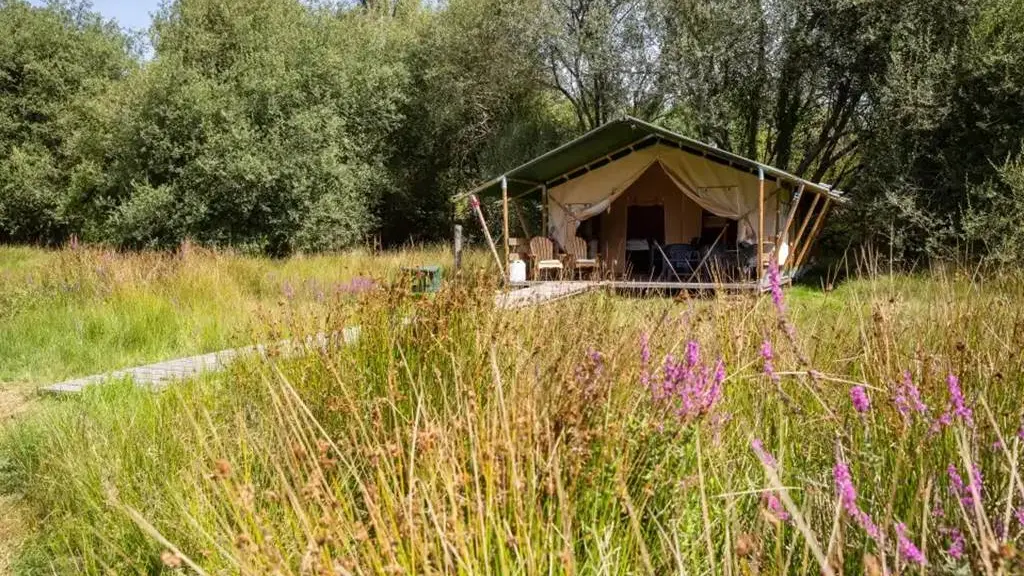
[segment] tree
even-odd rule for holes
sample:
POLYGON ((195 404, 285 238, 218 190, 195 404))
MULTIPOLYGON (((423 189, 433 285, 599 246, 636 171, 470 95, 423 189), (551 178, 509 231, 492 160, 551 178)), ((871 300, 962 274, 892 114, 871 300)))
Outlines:
POLYGON ((68 136, 66 122, 80 102, 94 98, 107 86, 123 78, 134 66, 129 41, 113 24, 104 22, 80 3, 52 2, 43 7, 35 7, 22 0, 0 0, 0 241, 57 242, 67 232, 71 216, 67 209, 66 187, 70 168, 61 150, 68 136))

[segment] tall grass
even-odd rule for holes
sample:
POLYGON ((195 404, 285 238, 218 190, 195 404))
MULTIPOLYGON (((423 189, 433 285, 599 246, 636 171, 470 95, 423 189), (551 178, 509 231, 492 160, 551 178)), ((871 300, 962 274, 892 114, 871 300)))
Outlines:
POLYGON ((246 257, 228 252, 214 252, 187 245, 176 253, 122 253, 91 248, 48 251, 0 246, 0 382, 43 384, 67 378, 248 344, 270 323, 296 314, 322 318, 353 278, 366 277, 383 282, 395 276, 401 266, 431 263, 447 264, 451 257, 440 247, 373 254, 364 250, 331 255, 297 257, 286 260, 246 257))
POLYGON ((493 308, 493 286, 468 274, 431 299, 386 289, 361 296, 357 306, 325 311, 325 326, 362 325, 359 343, 238 365, 230 372, 154 396, 125 385, 107 386, 33 414, 7 433, 2 448, 8 489, 22 494, 42 525, 21 552, 19 568, 26 573, 152 573, 182 569, 206 574, 555 573, 884 574, 1017 572, 1024 490, 1019 475, 1024 288, 1016 275, 978 282, 940 271, 926 277, 869 279, 851 282, 830 293, 794 290, 781 316, 769 298, 724 296, 701 300, 627 300, 599 293, 516 313, 493 308), (900 413, 910 386, 918 391, 928 411, 900 413), (947 380, 956 376, 966 395, 959 406, 947 380))

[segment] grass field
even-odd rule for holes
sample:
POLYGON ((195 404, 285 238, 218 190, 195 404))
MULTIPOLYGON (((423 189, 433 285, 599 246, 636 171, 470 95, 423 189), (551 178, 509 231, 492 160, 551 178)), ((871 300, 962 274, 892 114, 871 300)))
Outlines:
POLYGON ((40 400, 6 427, 0 446, 4 489, 17 498, 26 531, 12 561, 16 573, 387 574, 417 573, 702 574, 1012 574, 1024 568, 1018 555, 1024 512, 1024 485, 1019 476, 1024 335, 1024 285, 1018 275, 969 278, 952 271, 850 281, 828 292, 796 287, 784 299, 727 296, 683 301, 594 294, 516 313, 493 308, 493 282, 470 271, 430 299, 387 288, 320 298, 309 279, 326 286, 365 274, 383 281, 399 264, 444 260, 440 250, 380 256, 346 255, 275 262, 197 251, 184 257, 9 249, 1 253, 0 380, 33 383, 127 363, 248 342, 262 336, 362 325, 357 345, 238 364, 232 370, 153 395, 119 382, 64 401, 40 400), (17 341, 23 331, 48 351, 31 352, 17 341))
POLYGON ((323 318, 333 303, 346 299, 361 286, 358 279, 374 279, 378 282, 393 278, 401 266, 450 262, 450 256, 440 249, 395 252, 377 256, 367 252, 352 252, 342 257, 322 256, 299 257, 281 261, 206 251, 193 247, 175 255, 151 253, 128 255, 99 250, 44 251, 26 248, 0 247, 0 383, 11 385, 37 385, 100 372, 248 344, 271 328, 296 324, 284 320, 296 315, 315 321, 323 318))

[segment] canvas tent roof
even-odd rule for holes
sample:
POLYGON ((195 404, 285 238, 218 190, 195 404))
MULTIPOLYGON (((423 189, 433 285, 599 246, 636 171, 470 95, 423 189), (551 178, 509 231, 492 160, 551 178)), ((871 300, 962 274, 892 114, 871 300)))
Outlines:
POLYGON ((658 144, 676 147, 685 152, 752 174, 763 171, 766 180, 798 186, 803 185, 805 190, 828 196, 842 202, 843 195, 827 185, 808 181, 778 169, 695 140, 632 117, 627 117, 603 125, 567 143, 478 186, 474 189, 458 196, 501 194, 501 178, 506 178, 510 199, 541 191, 544 186, 551 188, 564 184, 589 172, 645 148, 658 144))

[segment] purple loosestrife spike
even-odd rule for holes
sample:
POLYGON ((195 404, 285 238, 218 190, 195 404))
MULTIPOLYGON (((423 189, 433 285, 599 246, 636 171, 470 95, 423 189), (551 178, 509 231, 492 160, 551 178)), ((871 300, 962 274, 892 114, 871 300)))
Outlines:
POLYGON ((768 511, 782 522, 788 522, 792 516, 787 512, 775 493, 764 493, 764 498, 765 506, 768 511))
POLYGON ((772 382, 777 383, 781 380, 775 372, 773 363, 774 355, 772 345, 770 341, 766 339, 763 343, 760 351, 763 361, 763 370, 766 375, 768 375, 772 382))
POLYGON ((771 258, 769 264, 768 273, 768 277, 771 293, 772 300, 779 316, 785 315, 785 306, 777 258, 771 258))
POLYGON ((1017 434, 1018 439, 1024 441, 1024 425, 1023 425, 1018 429, 1017 434))
POLYGON ((956 560, 961 559, 964 553, 965 543, 962 533, 957 529, 954 528, 949 530, 949 534, 950 544, 947 550, 948 555, 956 560))
POLYGON ((867 534, 876 541, 880 540, 881 533, 868 514, 860 509, 856 502, 857 496, 848 467, 845 463, 837 462, 833 470, 835 486, 843 507, 847 512, 867 534))
POLYGON ((1024 527, 1024 507, 1015 510, 1014 514, 1015 518, 1020 525, 1024 527))
POLYGON ((863 386, 858 385, 852 387, 850 390, 850 394, 851 400, 855 409, 858 413, 864 414, 870 411, 870 400, 863 386))
POLYGON ((927 564, 925 557, 917 547, 906 535, 906 528, 905 524, 901 522, 896 524, 896 529, 898 540, 899 551, 902 556, 909 561, 917 564, 923 566, 927 564))
POLYGON ((957 469, 954 465, 950 464, 947 469, 947 474, 949 478, 951 487, 954 493, 961 502, 965 508, 969 510, 973 504, 973 499, 971 494, 964 482, 957 469))
POLYGON ((897 386, 894 400, 897 410, 905 420, 909 420, 914 412, 922 416, 926 414, 928 410, 927 406, 923 402, 921 398, 919 389, 913 384, 911 374, 909 370, 904 370, 903 375, 902 382, 897 386))
POLYGON ((751 446, 759 460, 763 463, 762 464, 773 469, 777 469, 777 462, 773 455, 764 448, 763 443, 760 439, 756 438, 751 440, 751 446))
POLYGON ((959 380, 954 374, 950 373, 947 378, 947 384, 951 400, 952 415, 960 418, 969 426, 973 426, 973 414, 971 409, 967 407, 959 380))
POLYGON ((686 353, 686 364, 688 368, 692 368, 698 365, 700 355, 700 350, 699 343, 693 339, 687 342, 686 353))

